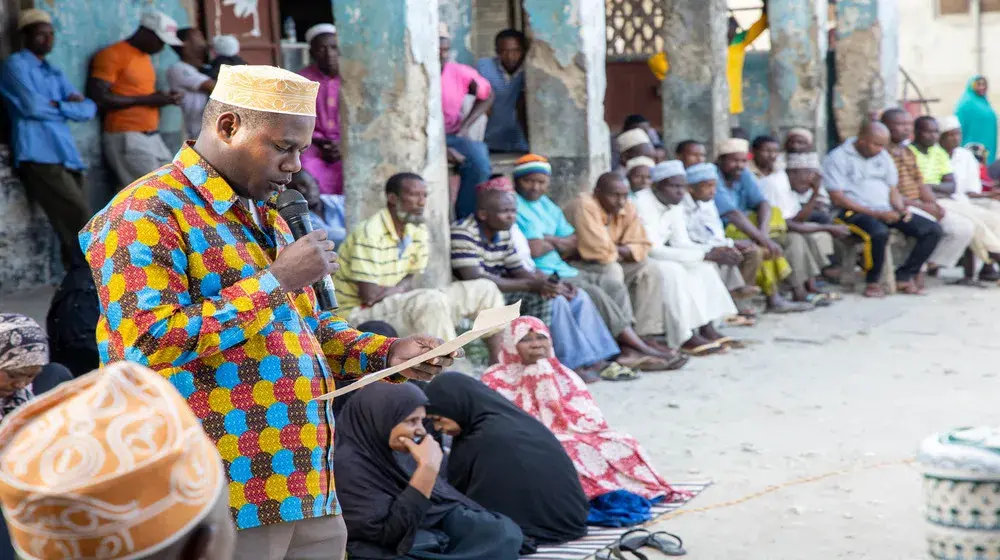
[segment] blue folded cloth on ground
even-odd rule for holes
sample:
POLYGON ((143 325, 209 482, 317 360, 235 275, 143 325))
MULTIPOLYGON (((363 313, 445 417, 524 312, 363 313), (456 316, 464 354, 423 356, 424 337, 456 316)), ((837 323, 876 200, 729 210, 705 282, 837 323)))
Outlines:
POLYGON ((652 518, 650 511, 653 505, 663 500, 662 496, 651 500, 624 490, 618 490, 596 497, 590 501, 590 508, 587 520, 587 525, 607 527, 628 527, 647 522, 652 518))

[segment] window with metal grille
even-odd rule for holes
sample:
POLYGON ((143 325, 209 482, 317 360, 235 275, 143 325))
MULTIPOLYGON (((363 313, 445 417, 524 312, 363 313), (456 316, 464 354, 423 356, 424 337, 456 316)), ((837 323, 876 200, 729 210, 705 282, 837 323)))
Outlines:
POLYGON ((609 58, 627 59, 632 58, 646 58, 663 50, 663 38, 660 32, 664 23, 663 1, 657 0, 606 0, 607 54, 609 58))

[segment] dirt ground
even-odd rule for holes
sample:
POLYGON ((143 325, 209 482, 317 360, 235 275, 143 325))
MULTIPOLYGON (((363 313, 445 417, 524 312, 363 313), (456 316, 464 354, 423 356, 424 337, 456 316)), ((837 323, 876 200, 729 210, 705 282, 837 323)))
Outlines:
MULTIPOLYGON (((657 526, 683 536, 691 559, 804 560, 850 559, 905 560, 924 558, 921 482, 918 466, 908 464, 922 439, 934 432, 962 426, 997 424, 996 393, 1000 340, 996 340, 995 319, 1000 311, 1000 288, 983 289, 935 286, 925 298, 900 296, 878 301, 850 297, 836 306, 800 316, 765 317, 755 329, 732 329, 730 333, 760 342, 751 349, 694 360, 681 372, 648 374, 634 383, 598 383, 591 388, 614 428, 632 433, 643 443, 668 481, 712 480, 714 484, 676 515, 657 526)), ((24 312, 43 320, 51 290, 0 299, 0 310, 24 312)))
POLYGON ((756 328, 729 331, 761 342, 752 349, 696 360, 680 372, 648 375, 633 383, 598 383, 592 389, 613 428, 633 433, 646 447, 664 476, 673 481, 711 480, 715 483, 674 517, 656 526, 682 536, 691 559, 813 560, 840 559, 912 560, 926 557, 921 514, 922 498, 920 467, 909 463, 925 436, 954 427, 997 424, 997 361, 1000 351, 993 329, 1000 306, 1000 288, 935 287, 927 297, 898 296, 878 301, 851 297, 833 307, 802 315, 765 318, 756 328))

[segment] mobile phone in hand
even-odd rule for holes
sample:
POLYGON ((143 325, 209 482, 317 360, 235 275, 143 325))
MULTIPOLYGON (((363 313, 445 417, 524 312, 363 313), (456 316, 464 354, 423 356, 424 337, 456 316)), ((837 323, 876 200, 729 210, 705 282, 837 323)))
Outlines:
POLYGON ((419 445, 423 440, 426 436, 424 435, 413 437, 412 440, 414 443, 419 445))
POLYGON ((557 272, 553 272, 549 277, 547 281, 550 283, 557 284, 562 280, 557 272))

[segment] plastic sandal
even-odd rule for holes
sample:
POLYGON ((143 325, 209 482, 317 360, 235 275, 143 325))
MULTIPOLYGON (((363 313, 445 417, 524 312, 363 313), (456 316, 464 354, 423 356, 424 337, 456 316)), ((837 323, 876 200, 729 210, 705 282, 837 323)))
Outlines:
POLYGON ((600 372, 601 379, 608 381, 628 381, 638 379, 639 375, 638 373, 631 369, 614 362, 600 372))
POLYGON ((664 531, 660 531, 652 534, 647 540, 645 546, 655 549, 668 556, 681 556, 686 555, 686 551, 683 547, 683 542, 680 537, 671 533, 664 531))

